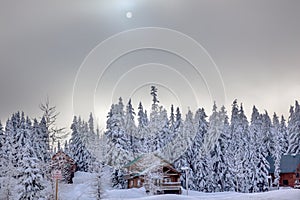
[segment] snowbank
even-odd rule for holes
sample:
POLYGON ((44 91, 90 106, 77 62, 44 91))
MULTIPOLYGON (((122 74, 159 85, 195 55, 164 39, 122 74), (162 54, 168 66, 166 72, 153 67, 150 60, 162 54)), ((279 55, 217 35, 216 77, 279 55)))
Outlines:
POLYGON ((73 179, 73 184, 60 184, 59 189, 59 199, 62 200, 96 200, 96 190, 96 174, 94 174, 83 172, 76 172, 73 179))

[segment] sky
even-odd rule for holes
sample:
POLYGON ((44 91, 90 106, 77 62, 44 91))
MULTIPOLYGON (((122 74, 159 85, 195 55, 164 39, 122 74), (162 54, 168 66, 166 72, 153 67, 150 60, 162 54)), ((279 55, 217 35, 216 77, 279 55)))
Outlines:
POLYGON ((242 104, 249 119, 254 103, 261 112, 268 111, 271 115, 275 112, 288 118, 289 107, 300 97, 300 11, 300 1, 294 0, 247 0, 188 0, 93 0, 85 1, 47 0, 43 1, 37 0, 20 1, 12 0, 0 0, 0 117, 3 124, 14 111, 22 110, 32 117, 39 117, 42 113, 39 109, 39 104, 49 97, 51 104, 56 106, 60 114, 57 122, 58 126, 70 127, 74 113, 87 120, 89 113, 93 112, 101 127, 105 127, 106 116, 111 103, 116 103, 121 95, 125 104, 130 97, 136 110, 140 100, 149 111, 151 100, 149 92, 151 84, 157 86, 160 103, 168 109, 173 104, 180 107, 184 114, 190 108, 193 112, 199 107, 204 107, 207 113, 211 112, 213 101, 219 106, 225 105, 230 114, 230 106, 235 98, 242 104), (132 15, 129 19, 128 12, 132 15))

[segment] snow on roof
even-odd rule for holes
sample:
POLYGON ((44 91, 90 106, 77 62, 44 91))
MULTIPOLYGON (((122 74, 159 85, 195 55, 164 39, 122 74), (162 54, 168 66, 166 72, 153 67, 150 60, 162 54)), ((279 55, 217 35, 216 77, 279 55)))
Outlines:
MULTIPOLYGON (((280 163, 280 167, 281 173, 295 173, 297 168, 300 163, 300 154, 292 154, 290 155, 282 155, 280 163)), ((269 171, 270 173, 274 173, 274 159, 272 157, 268 157, 267 159, 270 165, 270 169, 269 171)))
POLYGON ((124 166, 125 168, 129 168, 131 173, 135 173, 138 175, 143 175, 152 170, 153 170, 158 167, 163 166, 167 166, 174 171, 178 172, 177 171, 169 162, 157 155, 152 153, 148 153, 150 154, 144 154, 135 159, 124 166))

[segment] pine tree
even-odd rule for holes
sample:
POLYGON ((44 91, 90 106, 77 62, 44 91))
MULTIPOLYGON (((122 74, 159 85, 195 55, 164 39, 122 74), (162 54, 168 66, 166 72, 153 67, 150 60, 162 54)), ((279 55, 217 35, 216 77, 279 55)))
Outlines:
POLYGON ((5 143, 6 143, 3 127, 1 121, 0 122, 0 155, 3 155, 0 158, 0 177, 4 176, 5 174, 6 162, 5 153, 6 155, 5 148, 5 143))
POLYGON ((167 112, 163 107, 160 107, 158 118, 159 123, 160 122, 158 126, 158 130, 155 136, 154 142, 155 141, 154 145, 156 145, 155 149, 160 151, 169 143, 171 138, 170 137, 171 135, 169 127, 169 122, 167 112))
POLYGON ((151 86, 151 92, 150 93, 153 98, 153 100, 152 98, 153 104, 151 105, 158 105, 156 104, 160 102, 159 101, 157 97, 157 88, 155 86, 151 86))
POLYGON ((166 113, 163 115, 165 115, 164 119, 165 131, 164 132, 166 135, 164 139, 164 144, 162 148, 159 153, 161 157, 162 157, 172 162, 176 160, 184 153, 187 148, 186 139, 184 136, 183 127, 183 121, 181 118, 181 114, 179 108, 177 108, 175 117, 174 122, 174 127, 173 132, 172 132, 170 124, 169 123, 169 128, 165 125, 167 125, 166 117, 166 113))
POLYGON ((124 176, 125 172, 120 169, 114 168, 112 175, 112 187, 115 189, 126 189, 127 187, 127 181, 124 176))
POLYGON ((76 116, 74 116, 73 122, 71 126, 72 132, 71 138, 69 144, 69 149, 71 157, 75 160, 77 166, 77 170, 79 171, 83 171, 88 172, 90 171, 89 166, 90 166, 92 161, 92 157, 90 153, 86 147, 81 139, 81 132, 83 127, 83 123, 79 117, 78 121, 76 116))
POLYGON ((207 186, 208 182, 207 178, 210 173, 209 164, 209 158, 208 156, 203 149, 203 146, 204 138, 207 133, 209 125, 208 121, 206 120, 207 116, 205 112, 204 108, 201 108, 196 111, 194 119, 194 125, 196 133, 196 134, 192 142, 193 142, 190 148, 190 153, 193 157, 190 159, 193 160, 192 165, 192 169, 194 172, 194 176, 192 182, 194 188, 198 191, 203 191, 207 192, 208 190, 207 186))
POLYGON ((45 189, 42 170, 39 167, 40 162, 39 161, 34 154, 34 152, 31 146, 30 147, 29 137, 28 140, 24 145, 22 149, 23 151, 23 155, 22 159, 19 164, 18 169, 19 175, 18 179, 19 183, 18 188, 18 199, 46 199, 42 191, 45 189))
POLYGON ((135 124, 134 117, 135 119, 135 113, 133 107, 131 103, 131 99, 130 98, 126 107, 125 117, 125 121, 124 119, 126 133, 129 138, 129 143, 130 147, 129 147, 132 152, 133 155, 135 155, 139 152, 138 147, 136 144, 137 142, 137 137, 136 139, 137 133, 137 128, 135 124))
POLYGON ((209 122, 210 123, 209 128, 207 134, 205 138, 205 145, 206 151, 210 160, 208 168, 212 171, 211 172, 208 177, 210 180, 211 185, 210 186, 212 191, 217 192, 225 191, 229 191, 233 189, 233 182, 231 178, 232 174, 228 165, 229 160, 227 156, 228 146, 228 132, 229 126, 228 119, 224 105, 221 109, 221 111, 217 112, 217 108, 215 103, 213 107, 213 112, 211 116, 209 122))
POLYGON ((295 104, 295 108, 291 107, 290 111, 290 115, 288 125, 289 138, 289 142, 288 153, 293 154, 299 154, 300 152, 300 107, 298 101, 296 101, 295 104))
MULTIPOLYGON (((179 171, 183 167, 189 167, 192 171, 189 173, 193 174, 193 170, 192 168, 194 167, 192 164, 193 160, 193 156, 191 144, 191 140, 194 136, 195 130, 194 124, 193 113, 189 110, 184 121, 181 134, 177 137, 176 144, 172 145, 173 149, 175 147, 176 152, 175 156, 179 158, 175 161, 175 166, 179 171)), ((181 178, 182 182, 185 187, 185 174, 183 174, 181 178)), ((193 177, 192 174, 191 177, 193 177)))
MULTIPOLYGON (((183 167, 189 167, 189 182, 188 184, 190 189, 194 190, 203 191, 208 191, 207 186, 208 181, 207 178, 210 172, 208 166, 209 159, 206 154, 202 150, 203 146, 204 135, 206 135, 208 128, 208 123, 206 119, 207 117, 203 108, 197 110, 194 119, 192 113, 193 112, 189 111, 183 124, 182 133, 180 133, 179 138, 181 137, 179 144, 184 147, 186 147, 184 152, 174 163, 175 167, 179 170, 183 167)), ((182 173, 181 180, 185 188, 185 174, 182 173)), ((182 151, 184 149, 178 148, 182 151)), ((175 145, 178 146, 178 144, 175 145)))
POLYGON ((150 132, 148 136, 146 145, 149 147, 150 147, 150 152, 153 152, 159 149, 160 147, 160 139, 159 132, 161 128, 160 114, 160 110, 162 110, 162 107, 159 107, 158 102, 159 104, 159 101, 157 97, 157 89, 155 86, 151 86, 151 90, 150 94, 152 95, 153 99, 150 115, 149 128, 150 132))
POLYGON ((218 140, 221 153, 219 154, 224 156, 221 157, 223 167, 222 165, 221 183, 223 187, 223 191, 234 191, 234 184, 233 175, 229 164, 230 162, 230 157, 228 152, 229 150, 230 145, 229 139, 230 141, 230 132, 229 134, 230 129, 229 118, 227 114, 226 107, 222 106, 220 111, 219 112, 220 119, 222 122, 221 134, 219 140, 218 140))
POLYGON ((274 185, 275 185, 279 188, 280 170, 280 162, 282 153, 283 141, 283 134, 280 129, 281 129, 279 120, 277 115, 274 112, 273 119, 273 124, 272 128, 273 142, 272 152, 272 156, 274 160, 274 168, 275 166, 274 173, 274 178, 275 176, 274 185))
POLYGON ((169 122, 170 128, 170 130, 173 134, 175 131, 175 119, 174 108, 173 104, 171 105, 170 116, 169 122))
POLYGON ((253 183, 253 187, 250 191, 257 192, 259 191, 258 185, 259 173, 261 171, 257 170, 259 162, 259 156, 257 156, 261 153, 258 151, 257 151, 259 147, 258 142, 259 139, 262 134, 262 129, 261 131, 262 125, 262 120, 261 116, 258 111, 256 107, 254 105, 252 112, 251 119, 250 132, 249 145, 248 143, 250 155, 250 160, 252 160, 252 165, 249 166, 251 170, 250 173, 251 179, 253 183))
POLYGON ((58 141, 67 137, 67 134, 64 133, 65 128, 59 128, 56 126, 56 122, 58 117, 60 113, 56 111, 56 106, 54 106, 50 105, 50 101, 48 97, 45 102, 46 103, 41 103, 40 106, 41 111, 43 111, 43 117, 45 121, 47 130, 48 132, 48 138, 50 151, 53 152, 55 147, 57 146, 57 143, 58 141))
POLYGON ((282 134, 282 154, 286 154, 287 153, 289 144, 288 133, 286 125, 286 119, 285 121, 283 114, 281 117, 279 132, 282 134))
POLYGON ((129 149, 129 140, 126 134, 124 127, 124 116, 123 107, 121 103, 119 101, 119 104, 113 104, 110 111, 108 115, 107 124, 107 130, 105 133, 106 136, 108 141, 107 140, 108 147, 106 156, 106 160, 108 165, 113 166, 118 169, 132 160, 133 156, 131 151, 129 149))
POLYGON ((34 119, 33 126, 32 135, 33 133, 33 146, 34 150, 37 154, 37 158, 46 164, 47 163, 49 163, 50 159, 50 152, 49 141, 48 130, 47 130, 45 118, 43 116, 40 123, 36 120, 38 119, 34 119))
POLYGON ((229 150, 229 154, 228 154, 230 161, 229 165, 232 170, 232 174, 234 174, 234 182, 236 191, 244 192, 248 192, 249 178, 250 174, 246 171, 248 166, 250 165, 249 152, 247 148, 249 137, 249 131, 248 122, 246 117, 244 113, 242 105, 239 109, 236 99, 232 105, 232 111, 230 129, 231 134, 230 135, 229 150))
POLYGON ((269 154, 270 150, 268 149, 269 147, 269 141, 271 126, 271 121, 267 113, 261 115, 262 124, 261 126, 261 130, 258 135, 257 138, 256 145, 257 143, 257 149, 256 153, 257 159, 257 176, 256 178, 257 182, 257 186, 258 188, 254 190, 257 192, 257 190, 261 192, 262 191, 266 191, 268 188, 268 182, 267 178, 268 174, 269 164, 266 158, 269 154))
POLYGON ((15 152, 13 148, 13 146, 15 142, 15 134, 13 124, 11 119, 6 120, 5 133, 5 144, 2 148, 3 153, 1 157, 2 166, 1 173, 1 186, 0 188, 2 197, 6 199, 12 199, 13 197, 14 191, 14 187, 17 183, 15 177, 16 179, 17 174, 16 167, 15 158, 13 155, 15 152))
POLYGON ((94 126, 94 122, 93 115, 94 114, 90 113, 88 122, 89 130, 90 134, 94 134, 95 133, 94 126))
POLYGON ((149 152, 149 146, 147 146, 148 141, 147 140, 148 136, 149 138, 148 120, 146 112, 144 111, 142 103, 140 101, 138 108, 138 122, 137 133, 139 140, 136 145, 137 145, 138 152, 143 153, 149 152))

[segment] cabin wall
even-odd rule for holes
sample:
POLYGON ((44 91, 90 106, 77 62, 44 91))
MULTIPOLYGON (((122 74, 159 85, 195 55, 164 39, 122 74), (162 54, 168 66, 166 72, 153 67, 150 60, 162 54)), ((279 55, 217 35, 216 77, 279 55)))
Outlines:
POLYGON ((141 177, 136 177, 132 179, 129 179, 128 182, 128 186, 129 190, 131 188, 139 188, 143 186, 143 181, 144 183, 143 179, 139 178, 141 177))
POLYGON ((296 179, 296 174, 294 173, 281 173, 280 176, 280 186, 287 186, 294 187, 295 177, 296 179))

